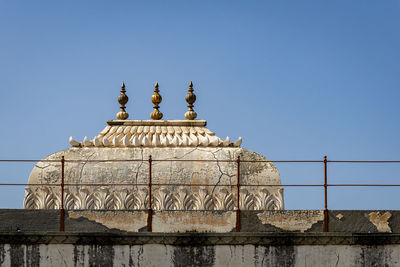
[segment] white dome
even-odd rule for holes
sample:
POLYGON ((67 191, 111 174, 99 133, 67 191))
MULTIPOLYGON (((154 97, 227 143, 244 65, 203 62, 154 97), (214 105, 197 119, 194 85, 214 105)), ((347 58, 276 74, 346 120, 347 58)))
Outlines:
MULTIPOLYGON (((81 143, 75 141, 71 138, 71 143, 74 147, 52 154, 43 160, 60 160, 63 155, 65 159, 65 192, 64 201, 66 209, 133 209, 142 210, 147 209, 149 169, 148 158, 152 155, 152 204, 154 210, 234 210, 236 204, 237 155, 243 161, 265 161, 263 162, 240 162, 240 209, 248 210, 283 209, 283 199, 279 173, 273 164, 257 153, 238 147, 241 142, 231 143, 228 138, 223 141, 205 127, 205 121, 110 121, 105 129, 97 136, 91 140, 86 139, 81 143), (86 184, 111 184, 102 186, 90 186, 86 184), (272 186, 248 186, 250 185, 274 185, 272 186), (68 184, 77 184, 80 186, 68 186, 68 184)), ((55 184, 55 186, 27 186, 24 207, 28 209, 45 209, 60 208, 60 187, 61 171, 60 162, 51 162, 41 161, 34 167, 29 178, 29 184, 55 184)))

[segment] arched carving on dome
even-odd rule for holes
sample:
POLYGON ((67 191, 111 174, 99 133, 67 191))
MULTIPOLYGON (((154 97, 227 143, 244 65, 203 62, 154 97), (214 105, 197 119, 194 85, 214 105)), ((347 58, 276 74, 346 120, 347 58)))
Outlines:
POLYGON ((188 189, 184 188, 179 190, 177 198, 179 209, 184 210, 192 210, 196 209, 196 203, 197 199, 195 198, 193 194, 190 193, 188 189))
POLYGON ((59 199, 56 193, 57 193, 58 190, 54 188, 50 187, 44 187, 40 189, 42 190, 38 190, 36 191, 37 199, 36 197, 37 202, 36 206, 40 209, 59 209, 60 203, 59 204, 59 199))
POLYGON ((196 210, 214 210, 215 208, 214 209, 215 206, 213 196, 210 194, 209 194, 208 190, 204 189, 200 189, 197 193, 194 194, 194 198, 196 199, 196 206, 195 204, 196 210))
POLYGON ((179 209, 178 205, 179 201, 178 200, 171 191, 166 188, 159 188, 155 193, 153 196, 152 200, 153 204, 153 209, 156 210, 175 210, 179 209))
POLYGON ((236 197, 232 192, 225 188, 223 188, 219 190, 219 192, 215 198, 214 196, 215 210, 231 210, 235 209, 236 197))
POLYGON ((254 197, 252 194, 251 195, 247 189, 244 188, 240 190, 240 208, 243 210, 254 210, 255 203, 254 202, 254 197))
POLYGON ((36 195, 32 189, 28 187, 26 188, 25 189, 24 207, 26 209, 39 209, 38 202, 39 204, 39 202, 36 195))
POLYGON ((76 209, 80 209, 81 207, 80 203, 80 199, 73 194, 73 193, 68 190, 70 189, 66 189, 65 192, 65 197, 64 201, 65 205, 65 209, 72 210, 76 209))

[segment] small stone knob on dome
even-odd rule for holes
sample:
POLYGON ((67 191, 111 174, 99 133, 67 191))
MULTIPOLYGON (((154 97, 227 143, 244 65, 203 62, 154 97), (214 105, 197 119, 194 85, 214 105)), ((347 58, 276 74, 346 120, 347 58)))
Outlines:
POLYGON ((126 84, 122 83, 121 88, 121 93, 118 97, 118 101, 121 106, 120 105, 120 110, 116 115, 117 119, 120 120, 126 120, 129 116, 129 115, 125 110, 126 107, 124 106, 126 105, 128 101, 128 97, 125 93, 125 85, 126 84))
POLYGON ((185 117, 189 120, 193 120, 197 117, 197 113, 193 110, 194 105, 193 105, 196 100, 196 96, 193 92, 193 84, 194 83, 190 82, 188 92, 185 98, 187 103, 190 104, 186 107, 188 107, 188 111, 185 113, 185 117))
POLYGON ((155 85, 154 93, 152 96, 151 100, 154 105, 153 107, 154 109, 150 115, 151 119, 156 120, 160 120, 163 116, 163 115, 159 110, 159 105, 162 101, 162 98, 160 94, 159 93, 159 86, 157 81, 155 85))

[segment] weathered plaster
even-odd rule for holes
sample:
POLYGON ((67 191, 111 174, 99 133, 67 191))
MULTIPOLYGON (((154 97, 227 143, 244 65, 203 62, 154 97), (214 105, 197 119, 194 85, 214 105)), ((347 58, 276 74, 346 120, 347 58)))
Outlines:
POLYGON ((231 211, 225 212, 214 212, 208 211, 198 212, 194 211, 188 212, 174 212, 162 211, 154 214, 153 219, 153 231, 158 232, 230 232, 235 228, 235 223, 236 213, 231 211))
MULTIPOLYGON (((89 162, 88 160, 129 160, 148 159, 152 154, 152 183, 165 185, 152 185, 153 210, 234 210, 236 201, 236 159, 238 155, 243 160, 266 161, 264 157, 256 153, 241 148, 229 147, 201 147, 187 148, 183 147, 149 148, 130 148, 84 147, 82 148, 70 148, 48 156, 44 160, 59 160, 63 155, 66 159, 65 168, 65 184, 78 184, 65 186, 64 204, 67 210, 90 209, 113 210, 142 210, 148 208, 148 190, 147 185, 149 177, 148 162, 144 161, 89 162), (103 186, 85 186, 80 184, 103 184, 107 184, 103 186), (188 186, 179 185, 169 186, 164 184, 183 184, 188 186), (81 162, 71 162, 67 160, 84 160, 81 162), (206 160, 202 162, 196 161, 200 159, 206 160), (182 161, 168 161, 173 159, 182 161)), ((273 164, 269 162, 243 162, 240 166, 241 199, 239 207, 243 210, 278 210, 283 209, 283 193, 280 183, 279 173, 273 164), (255 185, 266 184, 271 184, 274 186, 245 186, 249 184, 255 185)), ((32 171, 29 180, 30 184, 54 183, 56 186, 27 186, 24 203, 24 207, 28 209, 58 209, 60 205, 60 162, 39 162, 32 171)))
MULTIPOLYGON (((146 231, 147 227, 147 210, 116 210, 112 211, 102 210, 70 210, 65 212, 65 231, 80 232, 118 232, 125 231, 129 232, 146 231)), ((322 218, 323 211, 303 211, 299 210, 273 211, 242 211, 240 213, 240 222, 241 232, 280 232, 284 231, 293 232, 299 231, 310 232, 323 232, 323 226, 322 218), (288 228, 285 222, 293 224, 288 228), (268 218, 272 218, 269 222, 268 218)), ((153 231, 166 231, 171 232, 175 229, 180 232, 193 232, 197 220, 201 230, 207 232, 230 232, 236 225, 236 211, 190 211, 153 211, 153 231), (171 222, 172 218, 176 218, 177 222, 171 222)), ((47 231, 54 232, 59 230, 60 220, 60 210, 0 210, 0 232, 28 232, 47 231)), ((377 227, 369 219, 369 214, 390 212, 391 216, 388 221, 391 233, 400 233, 400 211, 395 210, 385 211, 339 210, 341 211, 329 210, 329 230, 333 232, 352 233, 378 233, 377 227), (340 221, 335 215, 343 213, 343 217, 340 221)), ((0 262, 1 260, 1 248, 0 250, 0 262)))
POLYGON ((89 220, 94 221, 103 225, 110 229, 116 229, 125 231, 138 232, 142 228, 146 227, 147 219, 147 212, 125 212, 105 211, 101 212, 81 211, 69 211, 68 214, 70 218, 74 219, 85 218, 89 220))
MULTIPOLYGON (((103 240, 98 237, 96 243, 90 244, 69 244, 57 243, 32 245, 22 244, 15 245, 5 244, 0 245, 6 252, 0 266, 56 266, 60 267, 69 266, 156 266, 232 266, 302 266, 348 266, 352 267, 365 266, 400 266, 400 244, 350 245, 339 245, 335 244, 317 245, 297 245, 293 244, 271 245, 237 244, 233 245, 221 244, 202 244, 194 246, 188 245, 173 245, 160 242, 132 245, 100 244, 103 240)), ((268 239, 268 234, 264 237, 268 239)))
POLYGON ((344 217, 344 215, 340 213, 336 215, 336 218, 340 220, 344 217))
POLYGON ((382 214, 378 211, 376 212, 372 212, 368 214, 370 222, 374 224, 379 232, 387 232, 391 233, 392 231, 389 225, 388 219, 392 216, 390 212, 386 212, 383 214, 382 214))
POLYGON ((283 230, 290 231, 298 231, 303 232, 309 229, 316 223, 323 220, 323 211, 318 210, 316 211, 308 211, 287 211, 283 212, 275 211, 277 212, 270 211, 257 214, 260 221, 264 224, 270 224, 283 230))

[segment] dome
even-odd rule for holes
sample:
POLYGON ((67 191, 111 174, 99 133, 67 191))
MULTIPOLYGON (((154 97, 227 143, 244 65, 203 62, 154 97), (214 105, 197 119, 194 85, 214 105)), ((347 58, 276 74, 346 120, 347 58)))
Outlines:
POLYGON ((196 98, 191 82, 187 93, 188 110, 185 114, 186 120, 160 120, 164 116, 158 109, 162 100, 156 83, 152 101, 155 107, 151 115, 152 120, 126 120, 129 116, 125 109, 128 98, 125 94, 125 86, 123 82, 118 100, 121 106, 117 116, 118 120, 108 121, 106 127, 96 136, 90 140, 85 137, 81 143, 70 138, 71 147, 50 155, 36 164, 30 175, 24 201, 24 209, 53 209, 63 208, 69 210, 195 210, 217 210, 228 211, 237 209, 244 210, 283 210, 283 196, 279 174, 275 166, 264 157, 254 152, 241 148, 242 138, 232 143, 229 137, 221 139, 208 129, 206 120, 194 120, 198 115, 193 109, 196 98), (61 199, 62 187, 64 194, 61 199), (239 194, 239 208, 237 205, 239 194))
POLYGON ((224 140, 218 137, 206 127, 206 121, 153 121, 125 121, 117 120, 108 122, 104 130, 91 140, 85 138, 83 142, 77 142, 70 138, 72 147, 50 155, 38 163, 30 173, 29 184, 46 184, 46 186, 27 186, 24 207, 30 209, 51 209, 60 207, 60 188, 61 168, 59 160, 64 156, 65 162, 64 176, 65 190, 64 202, 66 209, 134 209, 143 210, 147 208, 149 173, 149 156, 152 160, 152 197, 155 210, 234 210, 236 201, 237 165, 238 155, 240 159, 240 179, 241 209, 248 210, 283 209, 282 191, 279 174, 275 166, 264 157, 254 152, 241 148, 241 138, 236 142, 230 142, 228 138, 224 140))

